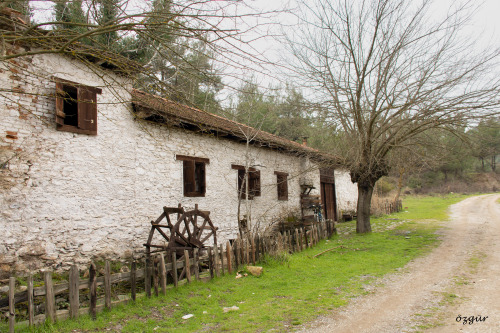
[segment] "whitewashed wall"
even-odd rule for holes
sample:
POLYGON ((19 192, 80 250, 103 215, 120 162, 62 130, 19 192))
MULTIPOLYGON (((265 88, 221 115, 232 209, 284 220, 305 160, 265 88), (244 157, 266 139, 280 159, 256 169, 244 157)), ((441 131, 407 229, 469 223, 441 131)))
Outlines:
MULTIPOLYGON (((4 164, 0 172, 0 227, 3 234, 0 241, 0 271, 35 269, 51 266, 56 269, 74 263, 85 265, 91 257, 128 257, 143 250, 142 244, 146 241, 151 221, 160 215, 163 206, 175 206, 179 203, 188 208, 198 204, 200 209, 210 210, 212 220, 219 229, 218 237, 220 242, 237 236, 237 171, 230 168, 232 164, 245 164, 245 146, 234 142, 134 119, 129 100, 127 79, 112 75, 106 76, 73 59, 57 55, 42 55, 23 61, 17 60, 0 65, 0 163, 4 164), (57 131, 55 123, 55 85, 49 75, 104 89, 98 97, 98 136, 93 136, 57 131), (210 162, 206 168, 206 198, 183 198, 182 177, 182 162, 175 159, 176 154, 209 158, 210 162)), ((308 178, 319 189, 319 173, 309 161, 267 149, 251 147, 250 154, 253 163, 261 172, 262 195, 252 201, 253 221, 265 223, 289 210, 298 210, 301 178, 308 178), (278 201, 275 171, 289 172, 289 201, 278 201)))
POLYGON ((351 213, 356 212, 357 202, 357 184, 352 183, 349 172, 350 171, 339 169, 335 171, 335 181, 336 197, 339 216, 340 218, 342 213, 351 213))

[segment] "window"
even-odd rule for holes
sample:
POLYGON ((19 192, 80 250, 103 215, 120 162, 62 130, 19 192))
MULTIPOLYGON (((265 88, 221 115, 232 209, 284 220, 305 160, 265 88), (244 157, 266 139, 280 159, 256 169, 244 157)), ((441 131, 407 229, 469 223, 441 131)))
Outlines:
POLYGON ((57 130, 84 134, 97 135, 97 94, 101 94, 102 89, 87 86, 61 79, 56 79, 56 118, 57 130))
POLYGON ((277 188, 278 200, 284 200, 284 201, 288 200, 288 186, 287 181, 288 173, 278 172, 275 171, 275 175, 277 176, 277 188))
POLYGON ((203 158, 186 156, 182 155, 176 155, 176 159, 183 161, 183 180, 184 196, 189 197, 204 197, 206 192, 206 171, 205 164, 209 164, 209 159, 203 158))
MULTIPOLYGON (((248 199, 251 200, 256 196, 261 196, 260 185, 260 171, 253 168, 248 168, 248 181, 249 185, 248 190, 249 195, 248 199)), ((238 194, 241 199, 246 199, 246 190, 245 171, 245 167, 240 165, 232 165, 232 169, 238 170, 238 194)))

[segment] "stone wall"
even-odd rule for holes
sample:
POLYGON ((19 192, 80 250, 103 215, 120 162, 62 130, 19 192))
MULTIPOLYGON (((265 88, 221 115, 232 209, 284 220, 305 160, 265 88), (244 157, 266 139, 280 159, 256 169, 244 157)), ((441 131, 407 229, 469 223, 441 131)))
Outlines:
MULTIPOLYGON (((247 159, 261 171, 262 195, 251 201, 252 223, 264 227, 290 211, 298 211, 300 196, 300 182, 309 181, 319 188, 319 173, 312 161, 264 148, 250 147, 248 153, 242 144, 135 119, 129 101, 130 84, 127 79, 110 73, 103 74, 100 69, 60 55, 40 55, 28 59, 12 61, 0 64, 0 160, 0 225, 3 235, 0 245, 0 272, 32 270, 48 267, 63 268, 73 263, 84 265, 92 258, 124 258, 141 253, 149 231, 151 221, 160 215, 163 206, 177 206, 178 202, 188 209, 198 204, 200 209, 211 211, 211 219, 218 228, 218 240, 223 241, 237 237, 237 170, 231 169, 231 164, 244 164, 247 159), (102 88, 102 94, 98 96, 98 135, 94 136, 57 131, 55 121, 55 85, 51 76, 102 88), (206 196, 201 198, 188 198, 183 196, 183 174, 182 161, 176 161, 176 154, 201 157, 211 159, 206 168, 206 196), (289 201, 278 201, 275 171, 289 172, 289 201)), ((337 197, 348 203, 347 193, 340 189, 341 183, 337 182, 337 197)))

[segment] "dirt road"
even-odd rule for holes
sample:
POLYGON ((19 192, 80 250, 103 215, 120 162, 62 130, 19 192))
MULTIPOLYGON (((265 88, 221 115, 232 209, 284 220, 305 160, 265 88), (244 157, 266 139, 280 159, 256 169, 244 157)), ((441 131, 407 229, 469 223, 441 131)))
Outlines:
POLYGON ((496 194, 469 198, 451 207, 451 219, 442 231, 442 243, 428 255, 417 259, 410 263, 399 273, 384 277, 374 292, 366 296, 356 298, 347 306, 333 312, 328 316, 319 318, 314 322, 302 328, 302 332, 375 332, 415 332, 419 331, 434 332, 500 332, 500 204, 495 202, 500 196, 496 194))

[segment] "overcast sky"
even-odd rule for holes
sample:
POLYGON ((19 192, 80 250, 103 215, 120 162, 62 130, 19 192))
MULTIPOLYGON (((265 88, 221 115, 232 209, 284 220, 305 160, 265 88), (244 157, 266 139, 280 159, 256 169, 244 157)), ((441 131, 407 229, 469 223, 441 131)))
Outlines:
MULTIPOLYGON (((292 14, 283 13, 267 14, 261 18, 247 18, 249 26, 265 23, 248 36, 247 40, 254 40, 251 44, 254 49, 249 52, 258 53, 275 63, 279 64, 282 60, 285 52, 283 47, 270 35, 277 34, 283 29, 279 27, 279 23, 289 25, 284 29, 288 33, 293 33, 295 19, 292 14)), ((484 0, 482 4, 465 30, 470 37, 476 39, 478 48, 489 45, 498 47, 500 43, 500 0, 484 0)), ((276 84, 283 79, 282 75, 276 74, 278 69, 268 66, 259 66, 255 64, 248 64, 239 68, 235 68, 231 74, 247 80, 253 77, 263 86, 268 86, 272 83, 276 84), (256 69, 261 74, 254 74, 249 67, 256 69), (266 72, 269 76, 262 74, 266 72)), ((295 0, 245 0, 246 4, 258 11, 271 12, 286 9, 293 9, 295 0)), ((38 20, 50 18, 52 1, 33 1, 31 5, 35 7, 35 16, 38 20)), ((447 10, 451 4, 456 4, 458 0, 435 0, 437 12, 447 10)), ((235 86, 237 81, 231 79, 229 74, 225 79, 226 83, 235 86)), ((472 1, 473 6, 481 5, 481 0, 472 1)), ((241 13, 248 10, 244 6, 240 6, 241 13)), ((134 4, 135 0, 130 0, 134 4)))

